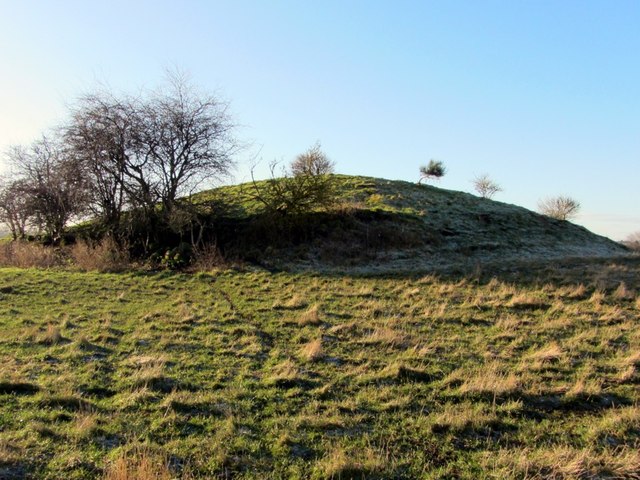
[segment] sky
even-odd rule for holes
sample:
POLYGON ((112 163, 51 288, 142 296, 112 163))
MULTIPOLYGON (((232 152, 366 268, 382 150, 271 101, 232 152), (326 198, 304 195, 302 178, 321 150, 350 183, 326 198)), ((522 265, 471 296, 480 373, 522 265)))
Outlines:
POLYGON ((539 199, 565 194, 581 202, 581 212, 574 222, 619 241, 640 228, 640 1, 635 0, 381 1, 376 0, 216 1, 139 1, 0 0, 0 153, 17 144, 28 144, 64 121, 77 97, 106 86, 117 93, 135 93, 160 86, 167 68, 188 72, 195 85, 228 101, 238 128, 237 137, 246 147, 238 156, 233 182, 248 181, 253 163, 258 177, 266 177, 270 160, 286 163, 318 141, 340 173, 417 181, 419 166, 433 158, 444 162, 448 172, 437 186, 473 193, 472 178, 486 173, 504 188, 494 199, 536 210, 539 199))

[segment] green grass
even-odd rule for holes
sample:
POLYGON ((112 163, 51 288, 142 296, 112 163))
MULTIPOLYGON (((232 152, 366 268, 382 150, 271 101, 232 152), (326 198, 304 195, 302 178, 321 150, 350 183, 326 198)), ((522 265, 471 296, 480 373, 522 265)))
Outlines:
POLYGON ((98 479, 135 452, 144 451, 177 478, 637 478, 640 465, 640 318, 640 261, 630 258, 615 263, 569 264, 521 271, 485 272, 475 277, 365 277, 228 270, 206 274, 141 273, 109 274, 9 269, 0 269, 0 478, 98 479))

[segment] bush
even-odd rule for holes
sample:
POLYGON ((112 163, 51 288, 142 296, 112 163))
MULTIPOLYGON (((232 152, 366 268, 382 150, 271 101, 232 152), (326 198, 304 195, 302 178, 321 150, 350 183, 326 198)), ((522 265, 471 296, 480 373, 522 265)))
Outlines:
POLYGON ((195 271, 202 271, 204 272, 227 266, 228 268, 229 264, 222 254, 219 248, 214 244, 208 244, 198 247, 193 250, 193 259, 191 267, 195 271))
POLYGON ((191 245, 185 242, 181 242, 177 247, 166 250, 160 261, 160 266, 172 270, 183 269, 191 263, 193 256, 193 249, 191 245))
POLYGON ((551 197, 541 200, 538 204, 538 209, 543 215, 560 220, 568 220, 576 216, 580 208, 580 203, 574 199, 564 196, 558 196, 556 197, 551 197))
POLYGON ((107 238, 96 244, 92 244, 85 240, 78 242, 71 247, 70 252, 71 257, 75 266, 85 271, 116 272, 123 271, 129 267, 129 255, 126 249, 117 245, 111 238, 107 238))
POLYGON ((277 178, 275 174, 277 163, 273 161, 270 165, 271 178, 260 184, 254 181, 254 198, 265 206, 267 213, 292 214, 301 214, 319 210, 328 210, 336 201, 335 179, 331 174, 333 170, 333 164, 320 149, 319 145, 317 144, 303 154, 299 155, 292 163, 289 172, 283 169, 281 177, 277 178))
POLYGON ((59 250, 51 247, 47 247, 37 243, 24 241, 13 241, 2 245, 0 249, 0 266, 8 267, 29 268, 49 268, 62 265, 65 262, 59 250))
POLYGON ((305 152, 297 156, 295 160, 291 164, 291 171, 294 176, 307 175, 313 176, 322 175, 326 175, 334 173, 334 164, 321 149, 320 143, 317 143, 305 152))
POLYGON ((424 166, 425 165, 419 167, 420 177, 418 183, 419 184, 424 180, 439 179, 445 175, 446 169, 442 161, 438 161, 431 159, 428 165, 424 166))
POLYGON ((491 198, 499 192, 503 189, 486 174, 483 174, 473 179, 472 183, 473 183, 475 191, 483 198, 491 198))

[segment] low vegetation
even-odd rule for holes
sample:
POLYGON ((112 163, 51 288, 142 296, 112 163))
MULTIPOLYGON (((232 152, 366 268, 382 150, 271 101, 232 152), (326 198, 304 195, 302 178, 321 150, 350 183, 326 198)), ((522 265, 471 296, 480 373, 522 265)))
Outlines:
POLYGON ((0 478, 69 479, 233 478, 242 479, 318 478, 470 478, 635 479, 640 471, 640 295, 640 259, 568 262, 476 271, 469 275, 405 275, 366 277, 345 274, 275 273, 253 268, 214 270, 207 273, 141 272, 109 273, 5 268, 0 270, 0 478))
POLYGON ((563 220, 569 220, 574 218, 578 213, 581 206, 579 202, 571 197, 563 196, 558 196, 554 197, 548 197, 539 201, 538 206, 539 212, 554 219, 563 220))

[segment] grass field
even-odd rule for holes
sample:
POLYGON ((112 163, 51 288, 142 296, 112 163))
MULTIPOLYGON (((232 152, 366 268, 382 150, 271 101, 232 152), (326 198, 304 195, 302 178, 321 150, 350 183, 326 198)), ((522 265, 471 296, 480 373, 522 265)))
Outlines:
POLYGON ((365 277, 228 270, 206 274, 148 273, 100 274, 58 270, 0 269, 0 478, 76 479, 85 478, 318 478, 640 478, 640 259, 477 273, 473 276, 433 276, 365 277))

